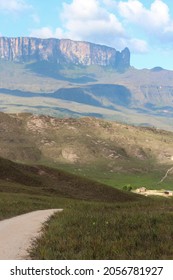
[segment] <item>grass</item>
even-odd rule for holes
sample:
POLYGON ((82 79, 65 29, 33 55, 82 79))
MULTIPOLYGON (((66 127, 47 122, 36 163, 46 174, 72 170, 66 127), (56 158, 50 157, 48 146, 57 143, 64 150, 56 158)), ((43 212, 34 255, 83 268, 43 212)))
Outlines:
POLYGON ((121 202, 138 200, 138 195, 128 194, 119 190, 95 181, 65 172, 65 171, 55 169, 42 166, 31 166, 14 163, 8 160, 1 159, 0 160, 0 174, 1 178, 0 183, 0 192, 20 193, 20 192, 29 194, 38 195, 54 196, 78 199, 98 201, 121 202))
POLYGON ((83 260, 90 259, 173 259, 173 250, 172 246, 173 230, 173 199, 157 198, 147 198, 127 192, 121 191, 91 180, 73 175, 66 172, 42 166, 31 166, 16 164, 7 160, 1 159, 0 164, 0 220, 28 212, 40 209, 63 208, 64 211, 54 216, 50 219, 49 223, 45 224, 42 237, 35 241, 30 252, 31 259, 41 259, 45 260, 50 259, 79 259, 83 260), (8 173, 8 180, 5 179, 8 173))
POLYGON ((11 115, 0 113, 0 128, 2 132, 0 139, 0 147, 1 145, 0 155, 5 158, 20 162, 44 164, 51 164, 58 168, 60 165, 64 168, 68 167, 74 170, 75 168, 82 169, 81 174, 86 172, 86 176, 92 175, 93 179, 101 177, 105 180, 111 178, 116 180, 116 173, 118 178, 120 173, 124 178, 124 173, 130 176, 132 174, 133 181, 143 174, 151 178, 153 182, 157 180, 156 176, 162 176, 165 171, 166 165, 171 164, 171 157, 173 150, 172 133, 154 130, 143 128, 143 129, 112 122, 108 122, 101 120, 92 118, 70 119, 54 119, 44 116, 33 116, 28 114, 16 115, 11 115))
POLYGON ((48 208, 61 208, 66 205, 68 200, 75 200, 79 201, 81 200, 113 202, 118 202, 135 201, 139 199, 137 195, 126 193, 97 182, 71 174, 65 171, 55 169, 43 166, 32 166, 15 163, 6 159, 0 158, 0 219, 6 218, 30 211, 32 210, 48 208))
POLYGON ((162 179, 166 172, 166 170, 171 167, 163 166, 155 166, 151 164, 144 162, 142 167, 140 163, 134 165, 134 170, 133 167, 133 160, 131 159, 129 163, 129 169, 126 162, 126 164, 121 166, 123 166, 122 170, 126 170, 126 172, 116 171, 111 170, 107 167, 106 162, 103 166, 95 165, 85 166, 73 165, 58 165, 58 168, 85 178, 89 178, 97 181, 106 185, 111 186, 118 189, 122 189, 126 185, 131 185, 133 189, 135 189, 143 186, 149 189, 166 189, 173 190, 172 181, 172 174, 169 174, 167 178, 161 183, 158 182, 162 179))
POLYGON ((173 250, 172 246, 173 230, 173 221, 172 217, 173 205, 173 200, 155 199, 149 199, 140 203, 127 203, 123 204, 119 203, 113 204, 84 202, 72 203, 61 213, 51 219, 49 225, 45 225, 43 237, 36 241, 35 245, 30 253, 33 259, 57 259, 62 260, 77 259, 84 260, 91 259, 95 260, 106 259, 104 260, 121 259, 173 259, 173 250))
POLYGON ((45 260, 50 259, 66 260, 71 259, 144 259, 173 259, 172 239, 173 237, 173 200, 161 198, 149 198, 134 202, 118 202, 114 203, 77 200, 64 198, 53 195, 45 195, 33 194, 29 187, 25 187, 28 188, 28 193, 23 193, 23 190, 16 193, 6 192, 0 192, 0 220, 24 213, 40 209, 59 208, 64 208, 63 212, 56 215, 45 225, 42 237, 35 242, 30 253, 32 259, 41 259, 45 260))
MULTIPOLYGON (((31 117, 26 115, 17 117, 0 114, 0 148, 1 156, 17 161, 30 163, 30 166, 18 164, 0 159, 0 220, 39 209, 58 208, 63 208, 64 212, 56 214, 45 227, 42 237, 36 241, 30 253, 33 259, 173 259, 173 200, 162 198, 147 198, 130 193, 111 188, 110 186, 121 189, 125 185, 129 184, 133 187, 139 187, 173 189, 171 173, 162 184, 158 185, 159 180, 165 175, 173 150, 172 133, 164 133, 155 129, 151 130, 131 127, 124 125, 109 123, 99 120, 80 119, 78 123, 69 119, 55 121, 54 128, 49 118, 40 118, 42 125, 41 129, 34 124, 29 131, 27 124, 31 117), (81 162, 71 164, 62 157, 62 150, 70 146, 79 157, 81 162), (143 156, 143 151, 147 156, 147 160, 135 159, 136 155, 143 156), (161 166, 148 161, 148 155, 150 160, 154 158, 159 162, 161 166), (116 157, 112 159, 109 157, 113 152, 116 157), (33 163, 43 165, 33 167, 33 163), (51 167, 57 168, 63 170, 56 170, 51 167), (43 166, 44 162, 49 167, 43 166), (72 131, 71 127, 77 129, 72 131)), ((147 80, 149 85, 161 83, 164 74, 165 83, 172 85, 172 81, 168 80, 167 73, 152 73, 148 70, 137 71, 133 68, 121 75, 110 70, 106 71, 101 67, 92 66, 85 69, 74 68, 70 71, 66 69, 59 71, 67 79, 57 80, 47 76, 36 75, 23 64, 0 62, 1 82, 1 88, 41 93, 53 92, 60 88, 73 88, 77 86, 69 81, 85 74, 86 76, 96 78, 96 83, 124 85, 133 92, 133 100, 138 100, 145 95, 139 88, 139 83, 147 80)), ((29 98, 6 95, 1 92, 2 109, 13 112, 28 111, 38 113, 38 107, 40 113, 56 115, 63 114, 58 108, 62 108, 74 111, 78 114, 91 113, 99 113, 106 117, 136 124, 147 123, 172 130, 171 118, 146 115, 127 108, 117 107, 120 111, 110 110, 62 100, 57 100, 50 98, 29 98)), ((163 97, 163 105, 169 105, 167 99, 163 97)), ((147 99, 157 105, 157 99, 150 100, 151 95, 147 99)))
POLYGON ((46 209, 57 208, 61 208, 62 204, 64 207, 63 199, 59 198, 54 199, 53 197, 48 197, 40 195, 28 194, 20 193, 13 193, 7 192, 9 193, 4 193, 0 192, 0 220, 13 217, 22 214, 37 210, 46 209))
POLYGON ((31 165, 24 165, 0 158, 0 220, 35 210, 53 208, 64 208, 63 212, 55 215, 45 227, 43 235, 34 245, 31 252, 32 259, 173 259, 172 239, 173 235, 173 200, 162 198, 148 198, 121 190, 123 186, 129 184, 133 187, 161 188, 172 189, 171 184, 172 177, 171 173, 162 185, 157 184, 165 174, 171 163, 170 158, 172 154, 172 134, 159 131, 130 127, 124 125, 109 123, 108 128, 106 122, 89 118, 77 120, 70 119, 58 120, 52 119, 55 126, 51 126, 50 118, 42 117, 36 121, 43 124, 41 128, 33 125, 29 132, 26 128, 26 123, 30 116, 25 115, 17 117, 1 114, 1 151, 5 157, 12 158, 17 161, 26 162, 31 165), (66 159, 62 157, 62 151, 68 147, 79 157, 80 161, 71 163, 66 159), (156 157, 161 158, 160 164, 156 157), (109 156, 113 154, 113 159, 109 156), (34 158, 36 154, 38 158, 34 158))

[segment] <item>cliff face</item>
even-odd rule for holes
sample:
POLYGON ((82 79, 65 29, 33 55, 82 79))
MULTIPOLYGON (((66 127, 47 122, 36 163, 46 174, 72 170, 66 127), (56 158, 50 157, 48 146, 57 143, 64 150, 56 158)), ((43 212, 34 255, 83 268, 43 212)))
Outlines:
POLYGON ((0 58, 1 60, 21 62, 38 61, 44 61, 55 62, 61 64, 66 64, 85 65, 83 66, 91 65, 95 65, 110 66, 116 69, 127 69, 130 65, 130 52, 128 48, 126 48, 121 52, 117 51, 113 48, 105 46, 90 43, 86 42, 79 42, 66 39, 58 40, 60 39, 42 39, 25 37, 15 38, 0 37, 0 58))

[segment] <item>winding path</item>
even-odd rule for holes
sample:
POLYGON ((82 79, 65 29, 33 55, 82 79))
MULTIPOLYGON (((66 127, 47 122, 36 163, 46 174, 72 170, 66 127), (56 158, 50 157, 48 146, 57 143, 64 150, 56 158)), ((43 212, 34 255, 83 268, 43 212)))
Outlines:
POLYGON ((39 236, 43 223, 47 221, 53 214, 57 212, 62 211, 62 209, 51 209, 47 210, 41 210, 32 212, 1 221, 0 222, 0 260, 20 260, 29 259, 27 251, 32 243, 33 239, 39 236))

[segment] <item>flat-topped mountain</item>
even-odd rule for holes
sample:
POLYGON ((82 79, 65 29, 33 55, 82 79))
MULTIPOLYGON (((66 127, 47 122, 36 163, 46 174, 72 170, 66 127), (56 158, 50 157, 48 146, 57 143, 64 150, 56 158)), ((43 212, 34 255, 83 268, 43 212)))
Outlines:
POLYGON ((92 65, 110 66, 114 68, 119 70, 123 70, 130 67, 130 52, 128 48, 126 48, 121 52, 120 52, 113 48, 101 45, 85 42, 74 41, 67 39, 43 39, 26 37, 10 38, 4 37, 0 37, 0 59, 7 61, 27 62, 34 61, 46 61, 55 63, 60 64, 70 64, 87 66, 92 65))
POLYGON ((169 71, 158 66, 150 70, 146 69, 138 70, 130 66, 130 53, 127 47, 121 53, 113 48, 86 42, 77 42, 72 40, 46 39, 31 38, 27 37, 14 38, 0 37, 0 111, 12 113, 23 112, 30 112, 36 114, 50 115, 56 117, 72 117, 91 116, 145 126, 152 126, 173 131, 172 116, 173 118, 173 71, 169 71))

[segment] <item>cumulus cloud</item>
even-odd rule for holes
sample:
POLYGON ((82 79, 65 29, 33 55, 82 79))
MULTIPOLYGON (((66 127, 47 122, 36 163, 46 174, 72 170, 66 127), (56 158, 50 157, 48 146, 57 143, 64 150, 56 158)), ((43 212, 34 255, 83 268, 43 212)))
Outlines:
POLYGON ((81 0, 74 0, 71 4, 64 3, 64 9, 62 15, 62 19, 64 23, 64 27, 68 36, 74 38, 74 39, 91 40, 95 39, 98 43, 110 43, 110 41, 117 36, 125 36, 125 31, 121 23, 114 14, 109 12, 104 8, 100 5, 100 1, 94 0, 89 0, 85 1, 81 0))
POLYGON ((108 8, 110 8, 117 9, 118 5, 118 4, 117 0, 116 2, 113 0, 102 0, 102 3, 108 8))
POLYGON ((70 4, 66 3, 63 4, 63 10, 61 16, 62 23, 63 27, 54 30, 49 27, 45 27, 37 30, 32 30, 31 36, 46 38, 50 37, 63 38, 70 38, 74 40, 80 40, 89 41, 100 44, 108 45, 116 48, 117 49, 121 49, 128 46, 134 52, 138 52, 143 53, 148 51, 148 47, 147 42, 138 38, 131 38, 128 33, 126 29, 120 21, 116 15, 114 11, 118 5, 116 1, 110 0, 86 0, 88 1, 80 0, 73 0, 70 4))
POLYGON ((89 0, 85 1, 81 0, 75 0, 70 4, 64 3, 63 8, 62 19, 64 23, 64 27, 66 31, 65 36, 79 40, 83 40, 92 41, 101 44, 105 44, 116 48, 121 49, 128 46, 133 52, 138 52, 143 53, 148 51, 148 46, 146 41, 136 38, 130 38, 130 37, 125 28, 116 15, 118 8, 118 2, 111 0, 100 0, 102 1, 94 0, 89 0))
POLYGON ((61 28, 56 28, 56 30, 54 31, 49 27, 42 27, 44 28, 35 29, 31 30, 30 35, 32 37, 36 37, 45 39, 48 38, 60 38, 58 39, 64 38, 64 34, 61 28))
POLYGON ((8 12, 19 12, 26 9, 31 8, 31 5, 27 4, 27 2, 23 0, 10 0, 6 1, 4 0, 0 0, 0 10, 8 12))
POLYGON ((124 45, 125 47, 125 45, 129 47, 133 53, 145 53, 149 52, 149 48, 148 43, 144 40, 134 38, 130 38, 130 39, 125 40, 124 45))
POLYGON ((121 16, 127 20, 127 22, 135 24, 147 33, 153 36, 161 39, 161 40, 171 35, 171 32, 173 37, 173 22, 171 18, 168 5, 163 1, 161 0, 155 0, 151 5, 149 9, 148 9, 138 0, 129 0, 126 2, 120 1, 118 6, 121 16))

